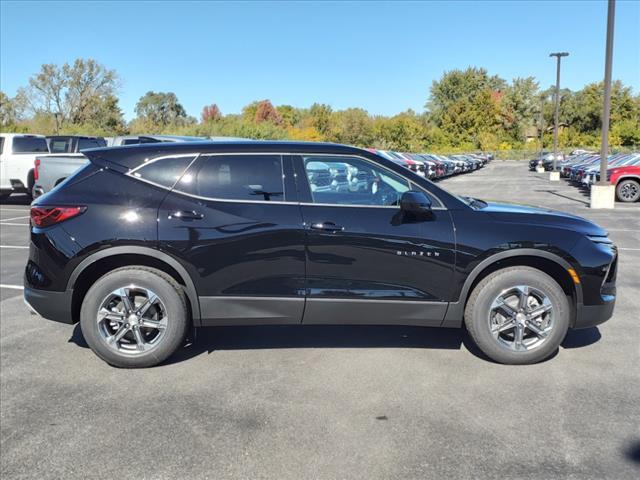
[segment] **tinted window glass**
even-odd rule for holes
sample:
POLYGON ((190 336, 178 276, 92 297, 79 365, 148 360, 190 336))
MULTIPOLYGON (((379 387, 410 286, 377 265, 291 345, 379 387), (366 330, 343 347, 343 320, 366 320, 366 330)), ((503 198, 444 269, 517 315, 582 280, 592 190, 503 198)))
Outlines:
POLYGON ((180 177, 195 157, 193 154, 186 156, 180 156, 160 158, 156 160, 152 160, 134 170, 132 174, 134 177, 143 179, 165 187, 171 188, 180 177))
POLYGON ((314 203, 349 205, 398 206, 402 194, 410 189, 408 181, 401 176, 376 164, 357 157, 334 157, 310 156, 303 159, 314 203))
POLYGON ((122 145, 128 145, 139 144, 140 142, 140 140, 136 138, 137 139, 124 139, 122 143, 122 145))
POLYGON ((4 149, 4 137, 0 137, 0 154, 2 154, 4 149))
POLYGON ((92 138, 94 139, 88 139, 80 138, 78 144, 78 150, 80 151, 86 149, 93 148, 97 148, 101 147, 106 146, 106 142, 102 139, 92 138))
POLYGON ((176 187, 177 190, 204 197, 226 199, 241 200, 280 201, 284 200, 282 161, 280 155, 211 155, 201 157, 193 174, 189 172, 184 176, 176 187))
POLYGON ((35 137, 13 137, 13 153, 38 153, 49 152, 47 144, 45 138, 35 137))
POLYGON ((52 139, 49 143, 49 149, 51 153, 66 153, 70 151, 70 147, 71 139, 52 139))

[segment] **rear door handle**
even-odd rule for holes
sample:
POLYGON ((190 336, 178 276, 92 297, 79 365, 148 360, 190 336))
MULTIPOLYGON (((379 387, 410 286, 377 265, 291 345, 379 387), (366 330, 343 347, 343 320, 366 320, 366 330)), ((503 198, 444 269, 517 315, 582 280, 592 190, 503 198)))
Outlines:
POLYGON ((320 230, 328 232, 337 232, 344 231, 344 227, 334 224, 336 223, 330 222, 320 222, 318 223, 312 223, 310 227, 311 229, 316 230, 320 230))
POLYGON ((181 211, 177 211, 173 212, 168 215, 168 219, 174 218, 184 220, 199 220, 204 218, 204 214, 194 211, 190 211, 185 210, 181 211))

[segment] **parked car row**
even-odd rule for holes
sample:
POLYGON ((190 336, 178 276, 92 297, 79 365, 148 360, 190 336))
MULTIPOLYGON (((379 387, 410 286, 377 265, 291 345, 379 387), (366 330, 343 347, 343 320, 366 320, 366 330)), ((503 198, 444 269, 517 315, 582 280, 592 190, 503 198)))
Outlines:
MULTIPOLYGON (((607 160, 607 182, 616 186, 616 197, 619 202, 637 202, 640 198, 640 153, 634 152, 632 153, 621 153, 609 156, 607 160)), ((570 157, 558 164, 560 175, 575 185, 585 189, 590 189, 592 185, 600 180, 600 154, 584 153, 570 157)))
MULTIPOLYGON (((13 193, 26 193, 35 198, 50 191, 88 161, 82 151, 92 148, 124 146, 137 144, 215 140, 247 140, 236 138, 211 138, 158 135, 135 135, 112 137, 102 137, 61 135, 49 136, 25 134, 4 134, 0 135, 0 198, 5 198, 13 193)), ((372 149, 367 149, 428 179, 437 179, 460 173, 466 173, 479 169, 492 159, 492 155, 468 153, 447 156, 427 153, 411 153, 372 149)), ((352 166, 333 163, 315 162, 309 167, 311 187, 322 190, 343 191, 365 191, 370 188, 372 179, 367 178, 367 172, 360 172, 352 166)))
POLYGON ((494 158, 489 154, 475 154, 471 153, 446 156, 426 153, 409 153, 369 148, 368 150, 396 163, 428 179, 437 179, 460 173, 465 173, 479 169, 494 158))

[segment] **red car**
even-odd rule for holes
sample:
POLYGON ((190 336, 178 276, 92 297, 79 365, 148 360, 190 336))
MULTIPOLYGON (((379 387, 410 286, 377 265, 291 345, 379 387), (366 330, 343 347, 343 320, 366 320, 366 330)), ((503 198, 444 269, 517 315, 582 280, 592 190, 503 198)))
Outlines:
POLYGON ((611 168, 607 172, 607 178, 611 183, 612 185, 616 185, 616 196, 619 201, 624 202, 637 202, 640 198, 640 165, 636 165, 632 166, 623 166, 611 168))

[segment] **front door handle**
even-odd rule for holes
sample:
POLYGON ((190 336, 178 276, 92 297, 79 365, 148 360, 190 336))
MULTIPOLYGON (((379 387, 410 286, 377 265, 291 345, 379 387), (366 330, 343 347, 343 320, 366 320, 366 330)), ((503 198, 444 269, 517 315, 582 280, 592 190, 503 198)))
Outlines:
POLYGON ((344 231, 344 227, 334 224, 336 223, 330 222, 320 222, 318 223, 312 223, 310 227, 311 229, 316 230, 320 230, 328 232, 337 232, 344 231))
POLYGON ((204 214, 194 211, 190 211, 185 210, 181 211, 177 211, 173 212, 168 215, 168 219, 174 218, 184 220, 200 220, 204 218, 204 214))

